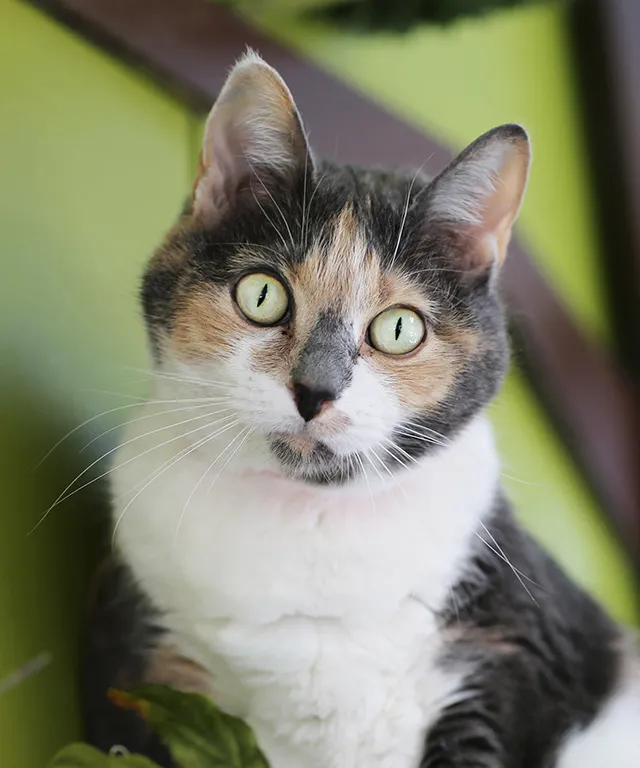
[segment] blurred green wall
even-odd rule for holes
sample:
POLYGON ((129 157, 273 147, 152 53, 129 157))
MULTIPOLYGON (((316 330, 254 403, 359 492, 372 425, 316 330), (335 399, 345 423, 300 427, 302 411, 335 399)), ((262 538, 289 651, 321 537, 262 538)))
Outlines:
POLYGON ((28 536, 37 520, 71 479, 96 456, 95 452, 77 452, 91 436, 120 421, 132 408, 95 422, 33 472, 39 460, 63 434, 94 414, 132 401, 93 390, 131 391, 130 381, 141 377, 125 366, 147 366, 143 330, 138 317, 136 290, 144 261, 181 206, 190 175, 190 116, 179 106, 122 67, 32 9, 12 0, 0 0, 0 250, 2 261, 0 301, 0 765, 15 768, 43 768, 57 747, 77 736, 77 709, 70 683, 76 667, 80 601, 85 597, 87 568, 93 557, 105 500, 98 494, 81 494, 55 509, 44 523, 28 536), (52 662, 22 684, 3 691, 3 681, 34 658, 48 660, 52 662))
MULTIPOLYGON (((17 0, 0 0, 0 249, 3 271, 0 286, 0 655, 0 751, 4 765, 41 768, 57 746, 77 736, 77 709, 71 684, 75 670, 80 609, 105 507, 103 492, 78 494, 57 508, 29 535, 39 518, 69 481, 110 445, 114 432, 82 453, 78 450, 93 436, 122 421, 135 407, 107 414, 73 435, 34 472, 39 461, 65 432, 102 411, 135 403, 125 394, 144 390, 144 374, 130 369, 148 367, 135 293, 144 261, 177 212, 190 183, 199 120, 147 82, 17 0), (34 659, 42 668, 21 684, 8 687, 11 675, 34 659)), ((559 12, 539 8, 444 32, 427 30, 404 39, 351 37, 318 27, 271 20, 278 35, 396 111, 459 147, 495 123, 521 119, 532 131, 536 157, 530 197, 522 216, 523 229, 544 267, 590 333, 606 339, 607 326, 601 303, 580 144, 559 12)), ((622 619, 634 618, 631 576, 585 488, 521 377, 514 373, 493 412, 505 458, 506 482, 527 523, 560 557, 568 568, 622 619)))

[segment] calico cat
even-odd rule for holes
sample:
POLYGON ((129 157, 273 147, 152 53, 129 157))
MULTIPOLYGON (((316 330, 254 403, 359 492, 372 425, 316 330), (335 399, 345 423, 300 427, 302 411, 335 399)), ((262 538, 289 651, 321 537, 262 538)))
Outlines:
POLYGON ((640 667, 622 632, 519 527, 501 490, 498 459, 485 409, 501 385, 508 361, 508 346, 497 280, 526 185, 530 159, 529 137, 518 125, 503 125, 481 136, 435 179, 334 165, 312 155, 290 92, 278 74, 254 53, 237 62, 209 117, 191 201, 150 262, 144 278, 142 300, 156 370, 154 395, 123 435, 112 473, 114 552, 96 591, 85 663, 85 694, 89 736, 101 748, 118 743, 169 765, 167 752, 132 714, 113 711, 105 697, 105 688, 153 681, 202 692, 252 726, 272 768, 633 768, 640 766, 640 667))

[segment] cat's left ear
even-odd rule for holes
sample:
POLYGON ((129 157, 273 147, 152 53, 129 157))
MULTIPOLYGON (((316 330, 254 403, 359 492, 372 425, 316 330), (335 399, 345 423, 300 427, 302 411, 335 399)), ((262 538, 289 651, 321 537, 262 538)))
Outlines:
POLYGON ((483 274, 501 265, 506 255, 512 228, 521 206, 527 182, 531 156, 529 137, 520 125, 509 124, 498 127, 486 133, 466 148, 430 185, 428 194, 427 229, 439 236, 444 235, 452 247, 452 256, 456 262, 456 268, 471 275, 483 274))
POLYGON ((244 198, 250 203, 258 198, 268 199, 280 185, 292 184, 303 176, 311 178, 312 160, 298 111, 288 88, 278 73, 255 53, 250 50, 235 64, 210 113, 206 123, 198 173, 193 189, 192 212, 209 225, 214 225, 244 198))

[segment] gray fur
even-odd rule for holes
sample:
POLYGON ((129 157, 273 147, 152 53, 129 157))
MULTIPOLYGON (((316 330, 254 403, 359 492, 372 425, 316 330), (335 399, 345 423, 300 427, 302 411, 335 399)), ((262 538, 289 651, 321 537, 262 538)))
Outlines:
POLYGON ((294 367, 292 374, 293 381, 327 394, 327 399, 337 399, 351 381, 354 366, 358 355, 358 351, 353 339, 353 331, 337 311, 332 310, 321 313, 294 367))

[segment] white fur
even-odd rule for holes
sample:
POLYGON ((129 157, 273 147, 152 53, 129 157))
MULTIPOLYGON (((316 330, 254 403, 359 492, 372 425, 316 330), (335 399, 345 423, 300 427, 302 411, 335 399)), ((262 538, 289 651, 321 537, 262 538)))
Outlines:
POLYGON ((623 670, 620 686, 590 726, 584 730, 571 733, 563 746, 558 763, 557 768, 638 768, 640 764, 640 662, 637 658, 637 648, 631 648, 629 657, 635 656, 635 660, 628 663, 623 670))
MULTIPOLYGON (((212 698, 227 711, 247 719, 274 768, 415 768, 424 747, 424 733, 442 707, 453 701, 465 669, 445 672, 437 661, 443 647, 433 619, 464 565, 478 524, 489 508, 498 482, 499 466, 488 421, 481 415, 447 447, 391 477, 367 464, 367 476, 344 487, 316 487, 284 476, 265 439, 276 428, 286 435, 310 430, 340 455, 376 450, 383 455, 384 439, 405 416, 391 388, 361 359, 355 367, 352 383, 333 407, 343 418, 341 430, 331 428, 331 411, 304 425, 285 386, 251 369, 252 343, 239 343, 232 360, 196 371, 172 362, 157 391, 162 399, 215 394, 223 401, 199 406, 208 417, 196 418, 167 404, 147 404, 145 417, 130 423, 115 459, 113 487, 117 545, 143 589, 163 612, 171 641, 213 675, 212 698)), ((634 692, 621 691, 588 731, 569 737, 559 768, 636 768, 640 763, 636 730, 640 724, 637 687, 634 692)))
MULTIPOLYGON (((165 622, 179 648, 213 673, 213 698, 227 710, 248 719, 274 768, 409 768, 418 762, 427 725, 458 687, 461 674, 445 673, 436 662, 441 649, 432 611, 442 605, 466 557, 478 520, 489 507, 498 479, 498 463, 488 422, 480 417, 447 449, 387 482, 370 471, 367 478, 344 488, 310 486, 280 475, 260 433, 276 418, 294 432, 301 420, 274 384, 253 375, 232 406, 244 410, 243 422, 260 426, 207 493, 212 475, 206 470, 237 428, 194 450, 200 432, 185 438, 184 413, 172 414, 155 405, 158 416, 131 424, 116 457, 113 488, 116 520, 126 510, 116 529, 117 544, 143 588, 166 615, 165 622), (181 451, 192 451, 170 467, 181 451)), ((350 388, 338 403, 349 415, 349 425, 333 447, 375 446, 398 416, 397 405, 367 367, 359 364, 350 388)), ((233 365, 244 366, 241 352, 233 365)))

